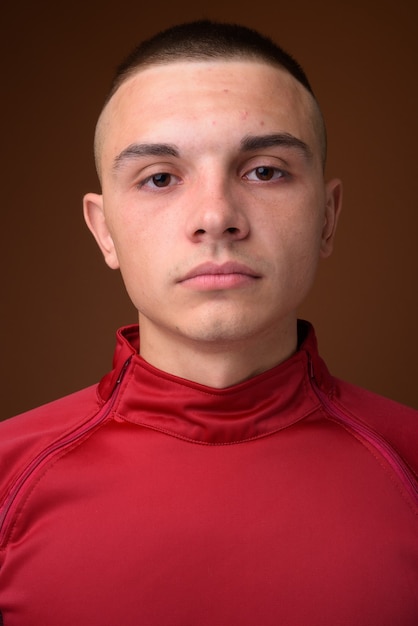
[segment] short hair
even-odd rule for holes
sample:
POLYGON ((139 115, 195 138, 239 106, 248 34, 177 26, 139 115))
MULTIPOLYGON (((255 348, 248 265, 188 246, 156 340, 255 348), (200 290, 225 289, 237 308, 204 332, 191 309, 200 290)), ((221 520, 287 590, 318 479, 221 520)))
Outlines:
POLYGON ((117 68, 105 104, 105 106, 123 83, 142 69, 156 65, 163 65, 179 61, 242 60, 260 61, 283 69, 296 79, 311 95, 317 110, 315 125, 320 141, 322 162, 325 167, 327 147, 326 127, 321 110, 310 83, 300 64, 287 52, 268 37, 251 28, 242 25, 208 20, 199 20, 173 26, 141 42, 125 59, 117 68))
POLYGON ((141 67, 160 64, 165 64, 181 60, 244 59, 260 60, 280 67, 286 70, 315 97, 312 88, 304 71, 298 62, 288 53, 269 38, 250 28, 238 24, 218 22, 209 20, 200 20, 176 25, 158 33, 138 45, 118 67, 110 89, 109 99, 121 84, 141 67))

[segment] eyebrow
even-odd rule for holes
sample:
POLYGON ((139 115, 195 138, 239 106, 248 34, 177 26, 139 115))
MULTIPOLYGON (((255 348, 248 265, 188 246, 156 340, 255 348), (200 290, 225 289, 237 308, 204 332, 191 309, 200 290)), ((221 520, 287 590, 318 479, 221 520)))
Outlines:
POLYGON ((311 148, 303 141, 289 133, 276 133, 264 135, 256 136, 249 135, 243 138, 241 142, 241 151, 254 151, 267 148, 279 146, 280 147, 296 149, 308 160, 312 159, 313 155, 311 148))
POLYGON ((166 156, 179 157, 179 149, 174 145, 159 143, 133 143, 123 150, 114 160, 112 169, 117 170, 126 162, 144 156, 166 156))
MULTIPOLYGON (((241 151, 246 152, 256 151, 262 149, 279 146, 280 147, 297 149, 308 160, 312 158, 312 151, 306 143, 289 133, 275 133, 271 134, 257 136, 249 135, 245 137, 241 140, 241 151)), ((139 157, 150 156, 163 156, 180 157, 180 152, 176 145, 161 143, 133 143, 126 148, 114 159, 113 166, 113 170, 117 171, 123 164, 139 157)))

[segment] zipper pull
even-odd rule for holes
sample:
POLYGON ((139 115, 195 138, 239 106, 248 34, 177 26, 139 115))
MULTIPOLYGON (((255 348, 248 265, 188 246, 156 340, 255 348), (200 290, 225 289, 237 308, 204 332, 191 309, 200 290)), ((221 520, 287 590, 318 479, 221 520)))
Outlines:
POLYGON ((308 370, 309 376, 311 380, 315 381, 315 376, 313 362, 310 354, 308 352, 307 356, 308 360, 308 370))
POLYGON ((123 366, 115 383, 115 388, 120 384, 130 363, 132 356, 130 356, 125 362, 123 366))

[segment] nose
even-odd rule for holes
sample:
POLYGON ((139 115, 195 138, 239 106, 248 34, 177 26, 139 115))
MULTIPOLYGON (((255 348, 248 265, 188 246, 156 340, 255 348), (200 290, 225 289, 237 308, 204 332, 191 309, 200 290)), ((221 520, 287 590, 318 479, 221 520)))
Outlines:
POLYGON ((242 202, 239 199, 239 194, 235 193, 227 184, 214 184, 202 186, 194 196, 188 223, 188 235, 195 242, 236 241, 247 238, 250 230, 249 220, 242 202))

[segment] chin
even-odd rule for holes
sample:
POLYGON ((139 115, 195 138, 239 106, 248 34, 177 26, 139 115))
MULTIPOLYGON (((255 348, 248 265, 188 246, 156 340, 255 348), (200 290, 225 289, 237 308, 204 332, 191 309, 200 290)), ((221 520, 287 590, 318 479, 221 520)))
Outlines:
POLYGON ((191 325, 182 325, 182 327, 178 327, 178 331, 190 340, 215 347, 231 343, 237 343, 249 340, 263 332, 260 326, 249 326, 244 320, 222 319, 218 319, 191 325))

